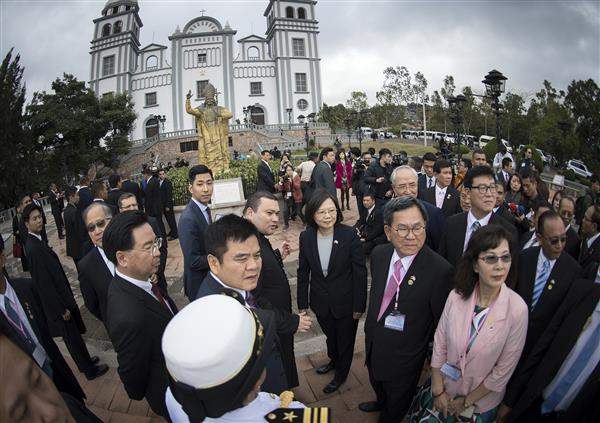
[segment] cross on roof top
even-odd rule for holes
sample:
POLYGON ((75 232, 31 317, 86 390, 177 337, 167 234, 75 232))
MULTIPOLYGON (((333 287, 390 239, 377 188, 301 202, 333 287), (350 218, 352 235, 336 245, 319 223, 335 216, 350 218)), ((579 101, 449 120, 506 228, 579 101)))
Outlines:
POLYGON ((204 9, 202 9, 200 10, 201 16, 204 16, 204 13, 207 11, 204 9))

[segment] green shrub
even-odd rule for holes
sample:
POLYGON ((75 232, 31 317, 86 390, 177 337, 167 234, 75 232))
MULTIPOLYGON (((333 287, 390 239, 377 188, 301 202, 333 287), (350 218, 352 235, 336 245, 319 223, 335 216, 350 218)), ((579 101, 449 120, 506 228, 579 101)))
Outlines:
POLYGON ((582 184, 582 185, 591 186, 591 182, 589 178, 584 178, 577 174, 571 169, 566 169, 563 173, 565 177, 566 180, 568 180, 582 184))

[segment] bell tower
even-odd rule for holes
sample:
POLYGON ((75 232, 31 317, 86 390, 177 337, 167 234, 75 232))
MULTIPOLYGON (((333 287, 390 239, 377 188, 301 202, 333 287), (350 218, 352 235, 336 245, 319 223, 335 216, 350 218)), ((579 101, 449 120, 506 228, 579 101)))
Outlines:
POLYGON ((91 61, 89 86, 93 89, 97 96, 121 93, 130 90, 132 74, 136 71, 140 45, 139 38, 140 29, 143 25, 138 13, 139 9, 137 0, 108 0, 101 12, 101 16, 93 21, 95 25, 90 50, 91 61))

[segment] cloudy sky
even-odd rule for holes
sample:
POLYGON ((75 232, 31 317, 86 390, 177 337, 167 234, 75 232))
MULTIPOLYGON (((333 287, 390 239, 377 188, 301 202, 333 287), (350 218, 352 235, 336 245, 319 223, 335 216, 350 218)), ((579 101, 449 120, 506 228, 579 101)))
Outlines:
MULTIPOLYGON (((571 80, 592 78, 600 82, 600 4, 599 0, 583 1, 559 1, 523 0, 517 1, 449 0, 445 1, 361 0, 320 0, 316 7, 321 32, 319 38, 325 103, 333 104, 344 101, 354 89, 367 91, 369 103, 375 103, 375 94, 383 82, 383 69, 388 66, 405 66, 413 73, 420 70, 429 81, 429 91, 440 88, 445 75, 453 75, 458 89, 470 84, 476 92, 483 92, 481 81, 489 70, 496 68, 508 76, 507 90, 529 96, 539 89, 544 79, 550 80, 555 87, 565 89, 571 80)), ((106 0, 85 0, 0 0, 0 50, 2 57, 14 46, 26 68, 25 75, 29 98, 34 90, 49 89, 51 81, 65 71, 85 81, 89 76, 89 49, 93 28, 92 19, 99 17, 106 0)), ((139 0, 141 18, 144 25, 141 31, 142 46, 154 42, 169 45, 167 36, 200 14, 201 10, 238 31, 237 39, 252 33, 264 35, 266 25, 263 13, 269 0, 230 0, 208 1, 176 0, 139 0)))

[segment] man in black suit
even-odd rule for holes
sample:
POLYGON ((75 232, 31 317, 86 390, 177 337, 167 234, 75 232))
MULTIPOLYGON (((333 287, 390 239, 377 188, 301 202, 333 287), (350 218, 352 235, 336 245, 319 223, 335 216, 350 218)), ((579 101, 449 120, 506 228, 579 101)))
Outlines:
POLYGON ((422 160, 423 164, 422 165, 423 173, 419 174, 418 181, 419 187, 419 192, 422 193, 427 189, 435 187, 436 182, 436 178, 434 174, 434 165, 437 159, 435 155, 431 151, 424 154, 422 160))
POLYGON ((266 236, 273 234, 278 227, 280 210, 278 201, 274 195, 263 191, 255 193, 248 198, 244 210, 244 217, 254 225, 259 233, 259 243, 261 248, 262 264, 260 279, 256 288, 252 293, 259 303, 263 303, 263 307, 275 311, 277 323, 277 330, 282 348, 281 352, 289 389, 299 385, 294 353, 294 333, 307 331, 310 327, 311 319, 307 314, 292 314, 291 288, 282 261, 290 254, 290 247, 286 240, 282 245, 281 250, 274 250, 266 236))
POLYGON ((555 211, 549 210, 542 214, 538 219, 536 235, 541 247, 535 247, 524 250, 520 253, 517 284, 514 289, 523 299, 530 308, 527 336, 522 358, 526 357, 547 327, 554 314, 564 299, 568 290, 581 273, 581 269, 579 265, 564 249, 566 241, 566 231, 563 221, 555 211))
POLYGON ((66 194, 68 203, 64 211, 64 218, 66 238, 66 255, 72 258, 77 268, 79 260, 91 249, 89 240, 81 214, 77 206, 79 199, 78 193, 76 187, 67 187, 66 194))
POLYGON ((6 261, 4 252, 0 249, 0 329, 5 335, 26 352, 53 381, 60 391, 65 392, 82 401, 86 397, 80 385, 59 350, 52 337, 42 310, 41 300, 34 291, 32 279, 10 279, 6 273, 2 271, 6 261))
MULTIPOLYGON (((110 208, 114 216, 119 212, 116 206, 114 206, 107 202, 108 198, 108 190, 104 181, 97 180, 93 182, 92 181, 90 189, 93 197, 93 201, 89 204, 96 203, 104 204, 110 208)), ((82 217, 85 210, 83 208, 82 217)))
POLYGON ((51 211, 54 218, 57 229, 59 239, 64 239, 64 232, 63 234, 64 225, 62 213, 64 208, 64 198, 63 194, 59 191, 57 185, 54 183, 50 183, 50 191, 48 197, 51 207, 51 211))
POLYGON ((106 322, 106 306, 108 290, 110 283, 114 277, 115 273, 115 267, 113 263, 109 261, 102 247, 102 237, 105 229, 112 218, 112 212, 110 208, 103 204, 97 203, 92 203, 84 212, 83 218, 87 232, 94 248, 83 257, 78 264, 78 278, 82 295, 87 309, 102 322, 106 322))
POLYGON ((377 206, 383 208, 384 204, 392 197, 393 193, 390 179, 393 169, 391 165, 393 156, 390 150, 386 148, 382 148, 379 152, 379 156, 376 160, 372 160, 371 163, 365 172, 363 179, 364 184, 370 185, 372 194, 374 194, 377 206))
MULTIPOLYGON (((247 220, 232 214, 227 215, 208 227, 205 235, 208 261, 210 270, 200 286, 197 298, 226 292, 245 305, 252 308, 265 308, 265 304, 253 296, 252 292, 256 287, 261 273, 262 261, 260 247, 258 240, 258 230, 247 220)), ((265 382, 260 386, 263 391, 278 394, 287 389, 289 385, 284 369, 280 352, 281 346, 277 339, 275 349, 268 355, 266 369, 267 373, 265 382)))
MULTIPOLYGON (((409 166, 406 165, 395 168, 390 177, 394 194, 398 198, 406 196, 414 198, 418 198, 418 176, 415 170, 409 166)), ((436 252, 440 242, 442 230, 444 226, 445 218, 441 210, 437 208, 433 205, 426 202, 422 202, 428 214, 428 218, 426 232, 426 244, 436 252)))
POLYGON ((581 233, 584 238, 579 259, 579 262, 583 270, 584 278, 594 281, 596 277, 600 261, 600 206, 594 205, 587 209, 582 220, 581 227, 581 233))
POLYGON ((158 173, 161 198, 163 207, 163 212, 168 223, 170 232, 167 236, 169 240, 174 240, 178 238, 177 228, 174 211, 173 188, 171 181, 166 176, 165 170, 161 169, 158 173))
POLYGON ((80 181, 80 185, 78 190, 79 200, 77 206, 81 214, 92 202, 93 202, 94 198, 89 187, 90 182, 90 178, 86 175, 87 176, 82 177, 80 181))
POLYGON ((148 216, 154 217, 158 223, 162 234, 166 234, 166 230, 163 221, 163 207, 158 176, 156 169, 150 169, 146 168, 144 175, 146 179, 145 198, 145 211, 148 216))
POLYGON ((370 192, 363 194, 363 205, 367 212, 364 219, 360 218, 354 226, 360 238, 365 256, 369 256, 374 247, 382 243, 386 242, 383 226, 383 219, 382 208, 376 206, 374 195, 370 192))
POLYGON ((132 181, 128 175, 127 175, 122 178, 121 186, 121 190, 125 193, 131 193, 135 195, 137 201, 136 201, 138 205, 140 210, 143 210, 143 192, 138 183, 132 181))
POLYGON ((25 208, 23 215, 29 234, 26 246, 27 255, 35 290, 39 296, 52 337, 62 337, 69 351, 79 370, 90 380, 94 379, 107 372, 108 368, 105 364, 96 365, 98 359, 90 356, 85 343, 81 335, 86 329, 67 278, 57 255, 41 238, 42 221, 40 208, 32 203, 25 208))
POLYGON ((337 189, 336 189, 333 175, 332 166, 335 162, 335 153, 331 147, 326 147, 322 149, 319 157, 319 161, 313 170, 311 177, 311 182, 310 184, 313 191, 320 188, 324 189, 337 199, 337 189))
POLYGON ((496 180, 498 184, 502 184, 505 190, 508 188, 510 177, 513 172, 513 163, 511 157, 503 157, 501 164, 501 168, 496 174, 496 180))
POLYGON ((562 219, 565 225, 567 233, 567 239, 565 247, 565 251, 572 256, 575 260, 579 260, 580 253, 581 241, 577 233, 573 228, 572 225, 575 212, 575 200, 569 196, 562 196, 560 199, 558 212, 562 219))
POLYGON ((30 197, 31 198, 31 202, 39 207, 41 211, 43 225, 42 228, 41 236, 43 240, 47 243, 48 239, 46 230, 47 218, 44 211, 44 206, 43 206, 41 201, 39 192, 33 192, 30 197))
POLYGON ((452 172, 451 163, 444 158, 435 162, 433 167, 435 178, 435 185, 432 187, 420 192, 419 199, 427 202, 435 206, 443 212, 446 218, 462 212, 460 204, 460 194, 452 185, 452 172))
POLYGON ((536 230, 538 218, 545 212, 553 209, 551 204, 547 202, 543 201, 538 201, 535 205, 532 211, 531 220, 532 225, 531 229, 524 233, 520 237, 519 244, 520 250, 524 250, 528 248, 535 247, 540 245, 536 235, 536 230))
POLYGON ((118 212, 118 198, 125 192, 121 188, 121 176, 117 174, 113 174, 108 177, 109 189, 106 201, 109 204, 118 212))
POLYGON ((125 389, 130 398, 138 400, 145 398, 154 412, 163 417, 168 416, 165 404, 165 393, 168 382, 168 376, 161 347, 161 339, 166 326, 177 311, 176 305, 159 286, 150 282, 151 275, 157 272, 159 263, 161 238, 157 238, 144 213, 140 211, 121 212, 114 217, 104 231, 102 244, 108 258, 116 267, 115 276, 109 287, 107 301, 105 325, 117 355, 118 372, 125 389))
POLYGON ((508 204, 505 200, 505 186, 501 183, 496 183, 496 205, 493 210, 494 214, 498 215, 514 226, 517 232, 519 244, 522 236, 530 230, 529 222, 523 213, 519 213, 519 209, 515 212, 511 210, 508 204))
POLYGON ((515 227, 504 219, 492 212, 496 204, 496 180, 492 169, 487 166, 475 166, 466 174, 464 181, 464 189, 468 190, 471 204, 471 210, 447 218, 438 253, 455 266, 462 255, 472 234, 478 229, 489 224, 497 224, 506 228, 511 234, 515 250, 518 244, 518 236, 515 227))
POLYGON ((547 422, 568 423, 572 422, 589 423, 597 422, 600 418, 600 364, 599 360, 600 314, 600 285, 584 280, 580 280, 572 285, 562 305, 555 313, 546 330, 527 359, 515 372, 507 390, 499 416, 505 418, 506 422, 540 423, 547 422))
POLYGON ((208 226, 212 221, 211 211, 208 205, 211 200, 213 189, 213 180, 212 171, 204 165, 195 165, 189 171, 188 179, 189 183, 188 188, 192 196, 189 202, 180 217, 178 230, 180 244, 184 260, 184 292, 187 298, 191 301, 196 298, 197 292, 209 269, 204 240, 204 234, 208 226))
POLYGON ((525 207, 527 213, 534 208, 536 203, 542 200, 547 201, 547 198, 543 199, 539 193, 538 186, 538 180, 535 171, 530 168, 525 168, 520 171, 520 175, 522 180, 522 187, 523 193, 521 201, 521 205, 525 207))
POLYGON ((381 410, 379 423, 396 423, 401 422, 412 401, 428 350, 428 346, 444 307, 447 296, 451 289, 452 267, 448 262, 425 245, 427 216, 422 202, 409 196, 390 200, 384 210, 385 233, 390 243, 376 247, 372 254, 371 267, 372 278, 368 309, 365 325, 366 359, 370 380, 378 401, 359 404, 359 408, 366 412, 381 410))
POLYGON ((268 161, 271 160, 271 153, 267 150, 263 150, 261 153, 261 160, 257 168, 257 191, 264 191, 274 193, 276 190, 275 180, 273 172, 269 166, 268 161))

